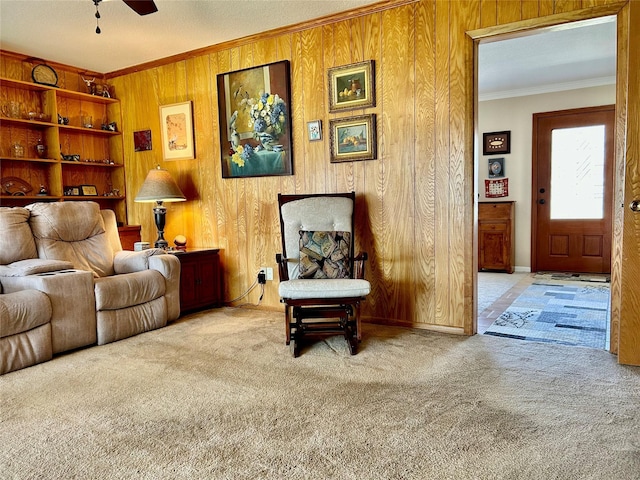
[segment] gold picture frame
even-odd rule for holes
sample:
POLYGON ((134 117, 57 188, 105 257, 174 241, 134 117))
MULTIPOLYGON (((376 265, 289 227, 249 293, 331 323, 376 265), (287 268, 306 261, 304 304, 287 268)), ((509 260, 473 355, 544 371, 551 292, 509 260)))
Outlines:
POLYGON ((292 120, 290 77, 290 65, 288 60, 276 62, 217 75, 218 107, 220 138, 221 169, 223 178, 233 178, 288 175, 293 175, 292 120))
POLYGON ((97 196, 98 194, 97 189, 95 185, 81 185, 80 188, 81 195, 86 196, 97 196))
POLYGON ((328 68, 329 98, 329 111, 332 113, 349 110, 363 108, 374 107, 376 102, 375 93, 375 65, 373 60, 366 61, 343 66, 328 68))
POLYGON ((192 101, 178 103, 160 106, 160 119, 163 159, 166 161, 195 159, 195 150, 193 124, 192 101))
POLYGON ((377 145, 376 114, 362 115, 339 119, 330 120, 330 162, 335 163, 365 160, 373 160, 377 158, 377 145))

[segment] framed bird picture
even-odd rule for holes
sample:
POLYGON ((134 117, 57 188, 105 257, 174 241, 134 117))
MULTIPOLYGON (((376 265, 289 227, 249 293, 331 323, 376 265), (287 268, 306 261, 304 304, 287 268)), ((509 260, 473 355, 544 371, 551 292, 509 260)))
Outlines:
POLYGON ((217 80, 222 178, 234 178, 260 176, 293 175, 292 159, 290 85, 289 61, 282 61, 217 75, 217 80))
POLYGON ((192 102, 185 102, 160 106, 161 131, 163 158, 165 161, 176 160, 195 159, 195 153, 192 109, 192 102))

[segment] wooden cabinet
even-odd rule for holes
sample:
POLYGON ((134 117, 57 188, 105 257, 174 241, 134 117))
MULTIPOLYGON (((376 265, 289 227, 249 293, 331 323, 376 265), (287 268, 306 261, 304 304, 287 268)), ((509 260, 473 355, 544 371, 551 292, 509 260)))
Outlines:
POLYGON ((2 100, 0 116, 0 178, 4 180, 0 186, 0 206, 21 206, 37 201, 59 201, 90 200, 98 202, 102 208, 107 208, 115 211, 118 222, 126 225, 125 182, 122 134, 118 130, 121 126, 121 112, 119 100, 15 80, 1 78, 0 83, 0 96, 2 100), (37 144, 43 144, 47 150, 38 152, 37 144), (15 190, 23 190, 17 195, 12 195, 15 190), (39 195, 41 187, 47 192, 39 195), (91 116, 91 123, 85 120, 91 116))
POLYGON ((513 274, 515 257, 515 202, 508 201, 506 202, 485 202, 479 203, 478 224, 478 270, 486 270, 505 271, 513 274))
POLYGON ((123 250, 134 250, 134 244, 141 241, 141 225, 128 225, 118 227, 119 236, 121 244, 123 250))
POLYGON ((181 265, 180 292, 181 313, 222 305, 222 290, 219 254, 219 249, 189 249, 185 251, 172 251, 180 261, 181 265))

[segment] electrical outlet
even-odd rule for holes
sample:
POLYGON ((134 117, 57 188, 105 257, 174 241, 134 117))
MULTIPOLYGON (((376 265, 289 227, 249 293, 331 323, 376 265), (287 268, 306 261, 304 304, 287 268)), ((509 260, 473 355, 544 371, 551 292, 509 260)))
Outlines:
POLYGON ((273 268, 269 267, 261 267, 260 271, 264 273, 266 281, 273 281, 273 268))

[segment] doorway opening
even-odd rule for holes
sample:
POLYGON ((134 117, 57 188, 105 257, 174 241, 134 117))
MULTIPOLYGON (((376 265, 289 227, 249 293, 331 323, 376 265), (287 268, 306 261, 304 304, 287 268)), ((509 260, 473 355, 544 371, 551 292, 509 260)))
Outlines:
MULTIPOLYGON (((478 304, 477 331, 483 334, 536 280, 535 275, 540 269, 531 258, 536 248, 533 235, 537 222, 532 225, 534 196, 540 189, 535 185, 532 165, 533 129, 533 115, 541 112, 615 104, 616 34, 616 18, 614 16, 575 23, 551 30, 529 31, 519 36, 498 37, 479 42, 476 71, 478 82, 477 112, 475 122, 476 138, 483 139, 482 133, 510 131, 511 152, 498 155, 486 155, 478 148, 476 158, 476 189, 479 202, 513 201, 515 205, 515 253, 513 274, 485 271, 479 272, 476 287, 478 304), (484 194, 486 181, 495 178, 490 170, 496 160, 500 160, 502 177, 508 181, 508 196, 491 199, 484 194)), ((589 237, 586 243, 593 251, 602 244, 589 237)), ((529 319, 511 315, 511 323, 526 323, 529 319)), ((560 266, 546 270, 567 273, 560 266)), ((605 233, 611 243, 611 231, 605 233)), ((605 325, 609 326, 609 311, 605 325)), ((608 335, 606 343, 602 348, 608 348, 608 335)))

